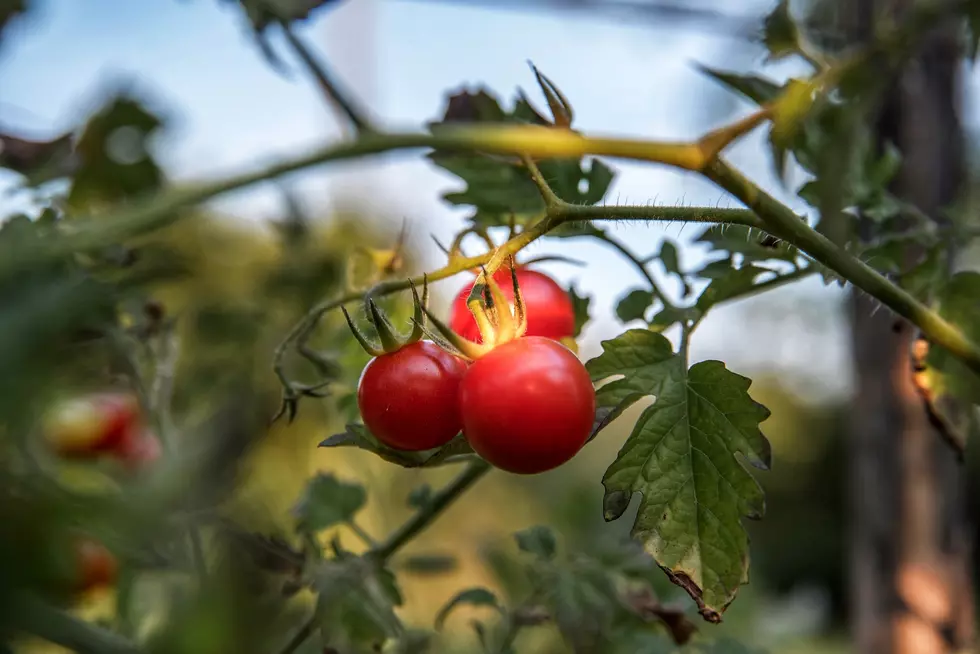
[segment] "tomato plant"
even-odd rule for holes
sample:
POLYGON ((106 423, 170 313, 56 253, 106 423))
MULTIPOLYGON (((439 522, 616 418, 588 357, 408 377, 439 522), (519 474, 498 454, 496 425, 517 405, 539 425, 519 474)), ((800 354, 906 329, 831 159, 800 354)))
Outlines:
MULTIPOLYGON (((888 369, 890 384, 907 373, 914 385, 916 407, 959 456, 973 424, 953 411, 980 399, 980 274, 961 265, 957 250, 980 234, 961 225, 956 202, 923 208, 892 194, 902 158, 862 126, 884 95, 870 80, 885 80, 940 19, 957 17, 976 45, 976 2, 909 3, 908 16, 845 55, 816 46, 782 0, 762 24, 768 62, 794 57, 813 71, 785 80, 703 69, 758 106, 691 142, 592 136, 579 128, 570 100, 533 65, 540 101, 520 91, 509 105, 486 89, 457 91, 425 131, 388 132, 349 97, 294 27, 325 2, 239 0, 264 55, 281 71, 288 61, 302 65, 352 128, 353 138, 259 169, 179 188, 153 157, 152 142, 165 121, 122 91, 85 122, 50 142, 0 133, 0 166, 22 176, 31 211, 4 218, 0 229, 0 493, 0 606, 0 651, 25 634, 84 652, 394 652, 457 651, 443 627, 460 604, 493 609, 473 622, 472 646, 487 654, 513 654, 523 631, 543 625, 541 652, 744 652, 715 639, 705 623, 718 624, 751 574, 747 519, 763 519, 767 500, 753 470, 768 470, 773 451, 761 428, 770 412, 750 395, 751 381, 717 360, 692 358, 692 336, 717 307, 806 279, 851 286, 896 320, 887 340, 918 339, 910 370, 888 369), (239 242, 237 231, 206 239, 201 205, 220 195, 320 164, 408 148, 428 150, 429 163, 456 177, 444 201, 468 212, 439 264, 426 266, 404 250, 406 230, 395 240, 360 231, 370 220, 351 220, 317 243, 318 228, 286 189, 283 219, 257 245, 215 264, 214 252, 239 242), (614 420, 629 423, 600 484, 586 484, 597 509, 587 528, 562 539, 544 525, 519 531, 505 555, 488 557, 496 588, 465 587, 432 612, 432 626, 408 622, 403 577, 445 572, 467 553, 403 555, 405 547, 493 469, 544 477, 513 489, 516 504, 527 486, 564 496, 577 466, 562 469, 593 437, 611 439, 614 420), (615 250, 636 281, 612 289, 617 327, 587 360, 566 347, 597 310, 573 289, 514 261, 535 246, 568 254, 568 238, 615 250), (607 200, 618 174, 605 159, 656 163, 704 178, 727 197, 703 206, 617 205, 607 200), (433 468, 460 467, 441 488, 420 484, 395 498, 408 517, 382 536, 360 517, 370 495, 338 453, 352 448, 425 477, 433 468), (22 565, 42 567, 63 533, 80 526, 108 535, 121 562, 96 539, 77 542, 77 590, 119 585, 107 620, 83 620, 22 565), (730 145, 766 124, 771 156, 783 178, 790 160, 809 177, 804 187, 780 190, 820 216, 814 221, 733 167, 725 155, 730 145), (707 263, 692 265, 673 238, 619 240, 609 222, 697 223, 693 244, 707 249, 707 263), (288 519, 266 516, 265 487, 286 488, 319 442, 317 473, 304 482, 288 519), (428 283, 466 276, 443 321, 428 308, 428 283), (70 400, 35 424, 46 400, 78 383, 125 390, 70 400), (46 466, 33 459, 39 430, 55 452, 93 465, 46 466), (620 520, 632 504, 628 539, 590 524, 620 520), (270 484, 256 468, 285 461, 287 473, 270 484), (277 437, 304 448, 294 460, 266 441, 277 437), (293 52, 281 58, 267 34, 271 26, 293 52), (180 257, 169 229, 188 229, 180 257), (487 247, 473 254, 462 247, 470 235, 487 247), (394 327, 411 320, 408 336, 394 327)), ((473 496, 470 518, 509 517, 486 496, 473 496)), ((0 10, 1 31, 29 3, 0 10)))
POLYGON ((464 435, 475 451, 494 466, 513 473, 534 474, 553 469, 571 459, 588 440, 595 416, 595 394, 590 377, 584 366, 568 348, 552 340, 539 336, 525 336, 499 346, 473 363, 464 377, 459 393, 464 435))
POLYGON ((460 432, 462 425, 459 406, 459 389, 467 363, 430 342, 424 340, 409 344, 398 350, 372 359, 365 368, 358 384, 357 401, 365 424, 377 438, 390 447, 410 451, 426 450, 444 445, 460 432))
MULTIPOLYGON (((541 336, 557 340, 573 337, 575 333, 575 311, 568 293, 551 278, 542 272, 523 267, 517 267, 517 278, 526 308, 527 316, 527 336, 541 336)), ((482 340, 477 324, 467 305, 467 301, 472 285, 461 290, 452 303, 449 326, 463 337, 479 342, 482 340)), ((510 271, 502 268, 495 273, 494 278, 500 285, 508 302, 512 304, 514 300, 514 292, 510 282, 510 271)))

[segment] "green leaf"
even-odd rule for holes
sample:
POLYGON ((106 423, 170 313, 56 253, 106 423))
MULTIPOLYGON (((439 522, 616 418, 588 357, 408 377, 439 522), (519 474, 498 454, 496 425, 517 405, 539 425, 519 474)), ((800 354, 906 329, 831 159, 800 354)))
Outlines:
POLYGON ((675 323, 683 323, 688 321, 697 319, 700 313, 698 309, 694 308, 683 308, 665 307, 660 311, 650 320, 649 325, 650 329, 659 333, 664 331, 675 323))
POLYGON ((580 335, 583 328, 589 319, 589 308, 591 301, 590 296, 579 296, 574 284, 567 291, 572 304, 575 320, 575 329, 573 335, 576 339, 580 335))
POLYGON ((309 18, 312 12, 318 8, 336 4, 336 0, 225 0, 239 4, 244 8, 249 19, 257 31, 263 30, 280 19, 288 22, 292 22, 309 18))
POLYGON ((314 532, 322 530, 333 525, 349 521, 366 504, 367 496, 364 487, 359 484, 349 483, 341 481, 331 474, 321 473, 309 481, 304 494, 295 510, 302 528, 314 532))
POLYGON ((422 484, 411 491, 408 497, 408 505, 417 509, 421 509, 428 505, 432 495, 432 488, 427 484, 422 484))
POLYGON ((726 369, 720 361, 702 361, 687 369, 685 360, 673 352, 670 342, 660 334, 645 330, 629 330, 613 340, 603 341, 603 353, 586 364, 594 382, 615 378, 597 389, 597 405, 614 407, 617 416, 643 397, 652 396, 657 400, 641 413, 617 458, 604 474, 604 513, 607 521, 617 519, 625 512, 633 493, 641 493, 640 507, 632 531, 674 583, 686 590, 695 600, 703 617, 716 622, 748 577, 748 538, 741 521, 742 516, 761 518, 765 511, 764 492, 736 456, 740 455, 757 468, 768 469, 771 457, 769 444, 758 427, 770 413, 746 393, 751 381, 726 369))
POLYGON ((74 208, 86 208, 94 204, 118 201, 141 195, 161 187, 165 180, 163 172, 150 152, 150 141, 164 126, 163 119, 146 108, 141 101, 124 93, 120 93, 108 101, 86 124, 75 146, 78 164, 69 193, 68 202, 74 208))
POLYGON ((490 591, 481 587, 474 587, 459 592, 442 607, 435 618, 435 626, 436 630, 441 630, 446 620, 455 608, 461 605, 482 606, 487 606, 499 609, 500 605, 495 595, 490 591))
POLYGON ((678 250, 675 244, 667 239, 663 241, 659 257, 666 271, 682 277, 683 274, 680 268, 678 250))
MULTIPOLYGON (((980 273, 973 271, 963 271, 952 276, 940 291, 938 299, 938 311, 944 318, 958 327, 975 343, 980 342, 980 273)), ((936 394, 951 394, 970 404, 980 404, 980 378, 958 359, 940 347, 932 345, 926 362, 942 374, 934 378, 936 394)))
POLYGON ((777 260, 793 262, 800 256, 798 250, 783 241, 772 243, 767 241, 764 234, 747 226, 741 225, 712 225, 704 230, 693 242, 698 243, 705 243, 711 245, 713 250, 734 254, 741 254, 747 261, 756 261, 777 260))
POLYGON ((699 70, 729 88, 741 94, 759 105, 765 104, 777 98, 782 90, 781 86, 768 79, 753 75, 741 75, 729 72, 721 71, 704 66, 699 66, 699 70))
POLYGON ((694 274, 700 277, 707 279, 715 279, 727 276, 734 270, 730 256, 723 259, 709 262, 694 274))
POLYGON ((557 547, 557 542, 553 531, 547 527, 538 525, 521 531, 515 534, 515 539, 520 550, 533 554, 542 559, 548 560, 552 559, 555 555, 557 547))
MULTIPOLYGON (((447 193, 443 197, 448 203, 475 208, 469 220, 481 226, 506 226, 512 221, 520 225, 530 224, 541 217, 545 209, 543 199, 522 163, 517 158, 473 153, 456 153, 435 151, 428 156, 433 163, 462 179, 467 184, 464 190, 447 193)), ((536 162, 545 178, 559 197, 568 202, 579 205, 593 205, 602 200, 614 177, 612 170, 597 159, 561 159, 542 159, 536 162)), ((495 97, 482 89, 475 93, 464 90, 450 97, 440 122, 430 123, 429 128, 435 133, 444 125, 462 122, 521 123, 549 125, 522 97, 510 111, 505 111, 495 97)), ((568 226, 569 235, 576 235, 574 226, 568 226)), ((562 235, 560 228, 554 235, 562 235)))
POLYGON ((363 424, 348 423, 344 432, 333 435, 319 443, 318 447, 353 447, 370 452, 391 463, 407 468, 433 467, 455 463, 473 457, 473 450, 461 434, 441 448, 419 452, 396 450, 381 443, 363 424))
POLYGON ((781 0, 765 20, 762 39, 769 52, 767 61, 777 61, 800 52, 800 34, 797 26, 791 15, 788 0, 781 0))
POLYGON ((748 264, 738 269, 731 269, 730 273, 713 279, 700 295, 695 306, 702 312, 707 311, 710 307, 750 291, 756 285, 756 280, 761 274, 773 272, 765 268, 761 268, 752 264, 748 264))
POLYGON ((394 610, 398 593, 393 584, 394 579, 390 572, 380 570, 371 563, 359 557, 346 557, 339 559, 331 559, 320 564, 313 575, 313 586, 317 593, 316 616, 319 625, 324 647, 331 647, 338 651, 362 651, 381 646, 388 638, 401 632, 402 628, 394 610))
POLYGON ((632 320, 643 320, 647 309, 651 306, 656 298, 651 290, 643 289, 632 289, 625 296, 621 298, 617 304, 616 313, 619 319, 623 322, 628 322, 632 320))

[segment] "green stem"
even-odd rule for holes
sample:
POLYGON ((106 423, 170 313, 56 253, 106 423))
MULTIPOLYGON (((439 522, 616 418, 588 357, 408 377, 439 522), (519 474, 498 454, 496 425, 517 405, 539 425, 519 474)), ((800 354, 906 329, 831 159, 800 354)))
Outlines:
POLYGON ((665 309, 677 311, 677 307, 669 300, 645 264, 624 245, 618 241, 618 240, 601 231, 593 234, 593 237, 607 244, 616 250, 632 263, 645 279, 656 298, 660 300, 665 309))
POLYGON ((288 42, 316 82, 318 87, 328 102, 335 104, 358 132, 374 131, 369 120, 366 115, 345 92, 341 90, 340 86, 328 71, 326 65, 317 59, 313 52, 293 30, 287 22, 279 22, 288 42))
POLYGON ((429 499, 423 508, 418 511, 383 543, 370 551, 370 555, 376 560, 381 562, 385 561, 408 542, 431 524, 438 515, 488 472, 492 468, 486 461, 479 459, 472 462, 454 479, 429 499))
POLYGON ((719 157, 704 170, 705 176, 738 198, 762 218, 767 226, 786 234, 786 240, 813 259, 837 273, 856 287, 876 298, 895 312, 920 328, 930 341, 942 347, 960 359, 974 371, 980 374, 980 347, 965 336, 960 329, 920 302, 910 294, 858 259, 849 254, 812 228, 790 209, 766 193, 719 157))
POLYGON ((354 520, 352 519, 347 521, 347 525, 356 536, 366 545, 371 548, 377 547, 376 541, 354 520))
POLYGON ((137 645, 115 633, 79 619, 49 605, 39 599, 32 597, 19 597, 9 607, 15 614, 13 622, 17 628, 32 635, 80 654, 137 654, 141 651, 137 645))

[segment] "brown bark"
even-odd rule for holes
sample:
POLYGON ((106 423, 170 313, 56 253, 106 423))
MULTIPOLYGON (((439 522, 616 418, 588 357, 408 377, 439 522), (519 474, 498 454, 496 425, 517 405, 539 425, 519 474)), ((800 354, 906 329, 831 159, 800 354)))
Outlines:
MULTIPOLYGON (((974 641, 971 554, 965 496, 965 471, 949 446, 934 430, 912 382, 910 353, 914 330, 857 292, 852 298, 852 339, 858 391, 853 405, 851 473, 852 510, 851 585, 852 613, 857 649, 861 653, 936 654, 958 651, 974 641)), ((903 152, 904 164, 891 190, 935 218, 955 198, 964 177, 963 134, 959 118, 959 50, 954 29, 939 29, 901 71, 883 104, 875 127, 880 144, 891 140, 903 152)), ((883 10, 900 14, 909 2, 857 1, 857 32, 866 38, 883 10)))

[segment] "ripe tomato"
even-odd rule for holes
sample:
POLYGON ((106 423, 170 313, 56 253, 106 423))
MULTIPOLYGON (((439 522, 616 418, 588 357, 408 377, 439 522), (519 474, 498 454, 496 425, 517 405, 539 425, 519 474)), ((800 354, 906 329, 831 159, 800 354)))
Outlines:
POLYGON ((535 474, 555 468, 572 458, 585 444, 591 432, 595 414, 595 391, 585 367, 569 349, 557 342, 543 337, 532 336, 517 339, 501 345, 471 364, 460 387, 460 405, 463 418, 463 432, 474 450, 495 467, 518 474, 535 474))
POLYGON ((151 430, 142 430, 123 440, 120 445, 114 453, 119 459, 131 472, 135 472, 159 459, 162 453, 161 445, 157 436, 151 430))
MULTIPOLYGON (((527 316, 527 330, 524 336, 542 336, 556 340, 573 337, 575 330, 575 318, 573 305, 569 296, 555 281, 543 273, 525 268, 517 267, 517 279, 524 302, 527 316)), ((475 319, 465 303, 473 285, 467 285, 456 297, 451 310, 450 327, 457 333, 475 342, 482 341, 475 319)), ((497 270, 493 277, 509 301, 513 303, 514 295, 510 269, 505 267, 497 270)))
POLYGON ((48 441, 60 455, 68 457, 88 457, 115 450, 131 437, 139 422, 139 403, 134 396, 124 393, 103 393, 73 399, 58 406, 45 421, 44 430, 48 441))
POLYGON ((85 537, 77 539, 75 547, 77 571, 75 588, 77 592, 82 593, 99 588, 109 586, 115 583, 117 577, 118 565, 115 558, 104 545, 93 539, 85 537))
POLYGON ((377 438, 390 447, 402 450, 417 451, 438 447, 449 441, 462 430, 458 402, 459 386, 467 366, 463 360, 447 352, 432 342, 423 340, 408 345, 396 351, 372 359, 362 373, 358 388, 357 401, 364 423, 377 438))

